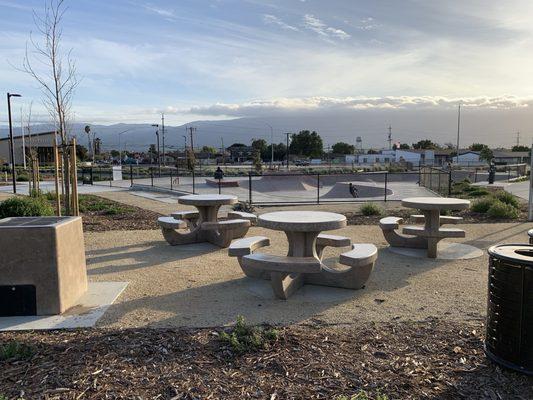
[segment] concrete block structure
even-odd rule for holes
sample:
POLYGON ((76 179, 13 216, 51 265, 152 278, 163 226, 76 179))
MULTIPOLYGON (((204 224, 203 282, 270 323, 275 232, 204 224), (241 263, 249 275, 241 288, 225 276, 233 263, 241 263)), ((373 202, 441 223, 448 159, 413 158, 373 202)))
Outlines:
MULTIPOLYGON (((30 301, 35 301, 36 315, 49 315, 60 314, 76 305, 81 296, 87 292, 87 279, 83 232, 81 217, 14 217, 0 220, 0 288, 4 289, 3 296, 13 302, 16 297, 9 297, 9 293, 6 289, 16 290, 18 286, 34 287, 35 299, 30 301)), ((8 307, 16 308, 16 304, 8 307)))

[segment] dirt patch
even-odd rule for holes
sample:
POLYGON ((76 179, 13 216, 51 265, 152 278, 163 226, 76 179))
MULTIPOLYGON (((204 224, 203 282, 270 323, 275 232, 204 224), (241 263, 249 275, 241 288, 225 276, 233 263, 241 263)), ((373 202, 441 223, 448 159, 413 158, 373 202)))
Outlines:
POLYGON ((312 325, 281 328, 278 338, 268 349, 237 355, 219 340, 218 329, 180 330, 87 330, 44 332, 4 333, 0 335, 0 343, 15 340, 33 347, 33 355, 26 359, 0 361, 0 394, 6 397, 64 399, 84 398, 235 399, 337 399, 365 391, 372 400, 380 393, 390 399, 528 399, 533 391, 533 378, 501 369, 487 360, 482 349, 483 326, 430 320, 422 323, 403 323, 369 324, 355 328, 335 328, 312 325))

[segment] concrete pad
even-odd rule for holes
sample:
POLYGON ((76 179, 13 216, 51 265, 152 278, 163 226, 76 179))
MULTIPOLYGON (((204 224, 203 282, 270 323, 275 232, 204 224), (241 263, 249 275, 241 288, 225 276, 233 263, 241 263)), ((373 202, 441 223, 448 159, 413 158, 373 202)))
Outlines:
MULTIPOLYGON (((460 260, 471 259, 480 257, 484 254, 483 251, 473 246, 458 243, 446 242, 441 242, 438 246, 438 255, 437 259, 448 260, 460 260)), ((391 247, 388 248, 391 252, 409 257, 422 258, 427 258, 427 249, 420 249, 397 247, 391 247)))
POLYGON ((89 282, 86 294, 79 300, 79 304, 71 308, 61 315, 47 316, 34 316, 4 317, 0 318, 0 331, 34 330, 68 329, 93 327, 96 323, 104 314, 109 307, 120 295, 124 290, 128 284, 127 282, 89 282))

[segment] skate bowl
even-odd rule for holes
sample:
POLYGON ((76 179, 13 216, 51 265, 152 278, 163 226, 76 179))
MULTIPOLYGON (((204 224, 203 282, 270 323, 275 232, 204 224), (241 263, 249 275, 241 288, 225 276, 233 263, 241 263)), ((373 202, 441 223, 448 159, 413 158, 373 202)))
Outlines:
MULTIPOLYGON (((310 190, 316 190, 317 186, 317 179, 315 176, 305 175, 276 175, 265 175, 257 179, 253 179, 251 185, 253 191, 262 192, 297 192, 299 191, 306 192, 310 190)), ((246 181, 241 183, 241 186, 248 188, 250 184, 246 181)))
POLYGON ((352 182, 338 182, 325 194, 320 198, 325 199, 343 199, 366 198, 378 198, 383 197, 386 193, 388 196, 393 194, 392 190, 388 188, 386 189, 382 186, 378 186, 369 182, 354 181, 352 182), (350 192, 350 183, 352 185, 355 196, 350 192))
POLYGON ((239 182, 238 180, 226 179, 221 179, 220 181, 217 179, 210 179, 206 178, 205 181, 208 186, 215 187, 239 187, 239 182))

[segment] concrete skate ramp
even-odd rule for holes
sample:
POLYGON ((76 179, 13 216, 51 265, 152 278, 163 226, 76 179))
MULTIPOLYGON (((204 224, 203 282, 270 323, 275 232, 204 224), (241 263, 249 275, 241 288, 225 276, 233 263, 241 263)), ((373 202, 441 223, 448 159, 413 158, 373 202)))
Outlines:
MULTIPOLYGON (((320 198, 327 199, 342 199, 365 198, 382 197, 385 193, 385 188, 368 182, 354 181, 354 182, 338 182, 325 194, 320 198), (354 186, 357 195, 353 196, 350 191, 350 183, 354 186)), ((387 189, 387 195, 391 195, 393 194, 392 190, 387 189)))
MULTIPOLYGON (((287 191, 287 192, 302 191, 316 190, 317 184, 317 180, 315 176, 301 175, 286 176, 282 175, 266 175, 258 179, 252 179, 252 191, 264 192, 287 191)), ((248 182, 246 181, 242 186, 248 187, 248 182)))

